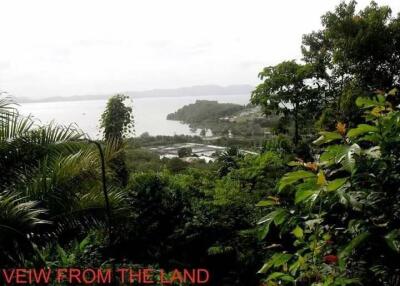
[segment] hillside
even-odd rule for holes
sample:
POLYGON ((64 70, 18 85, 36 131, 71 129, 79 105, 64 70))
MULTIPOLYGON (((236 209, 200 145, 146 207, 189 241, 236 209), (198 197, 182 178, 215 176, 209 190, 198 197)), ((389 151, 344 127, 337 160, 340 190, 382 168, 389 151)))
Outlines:
POLYGON ((174 113, 168 114, 167 119, 181 121, 187 123, 199 123, 207 121, 215 121, 223 117, 230 116, 240 111, 244 110, 245 107, 237 104, 227 103, 219 103, 216 101, 201 100, 197 100, 194 104, 185 105, 174 113))
POLYGON ((196 96, 226 95, 243 94, 250 94, 254 87, 250 85, 230 85, 226 86, 214 85, 197 85, 199 86, 184 87, 172 89, 156 89, 141 91, 117 91, 112 94, 80 95, 65 97, 57 97, 59 96, 52 97, 35 99, 22 97, 17 98, 16 101, 21 103, 38 102, 50 102, 73 101, 92 100, 107 99, 114 94, 121 93, 130 96, 131 98, 156 97, 167 97, 196 96))

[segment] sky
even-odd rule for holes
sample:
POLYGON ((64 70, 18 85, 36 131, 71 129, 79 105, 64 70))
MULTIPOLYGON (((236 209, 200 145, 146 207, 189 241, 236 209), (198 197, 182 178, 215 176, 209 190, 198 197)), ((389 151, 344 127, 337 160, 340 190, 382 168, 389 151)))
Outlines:
MULTIPOLYGON (((125 0, 1 0, 0 5, 0 90, 17 97, 40 98, 47 97, 98 94, 210 84, 228 85, 233 84, 258 84, 257 74, 265 66, 276 64, 283 60, 301 58, 300 48, 302 35, 320 28, 320 16, 337 5, 340 0, 125 0)), ((379 4, 390 5, 396 14, 400 9, 400 0, 377 0, 379 4)), ((369 1, 359 0, 359 7, 365 6, 369 1)))

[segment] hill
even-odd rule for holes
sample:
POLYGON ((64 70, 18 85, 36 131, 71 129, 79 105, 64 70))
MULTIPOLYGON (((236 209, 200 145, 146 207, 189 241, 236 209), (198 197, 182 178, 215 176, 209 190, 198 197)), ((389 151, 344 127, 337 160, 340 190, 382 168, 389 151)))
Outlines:
POLYGON ((198 100, 193 104, 186 105, 179 109, 174 113, 168 114, 167 119, 181 121, 187 123, 201 123, 207 121, 215 121, 223 117, 230 116, 240 111, 244 110, 245 107, 241 105, 229 103, 219 103, 216 101, 198 100))
POLYGON ((84 95, 79 95, 67 97, 52 97, 36 99, 28 98, 17 98, 16 101, 21 103, 38 102, 51 102, 74 101, 92 100, 107 99, 111 96, 118 93, 122 93, 127 95, 134 99, 134 98, 153 97, 172 97, 193 96, 191 97, 200 96, 223 95, 246 94, 250 94, 254 87, 250 85, 231 85, 227 86, 211 85, 197 85, 199 86, 184 87, 172 89, 155 89, 143 91, 119 91, 112 94, 84 95))

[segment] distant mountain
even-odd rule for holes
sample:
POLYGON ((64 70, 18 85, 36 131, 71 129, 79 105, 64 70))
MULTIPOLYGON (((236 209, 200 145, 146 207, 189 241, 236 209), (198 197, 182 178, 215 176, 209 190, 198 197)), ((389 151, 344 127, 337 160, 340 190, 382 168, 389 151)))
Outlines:
POLYGON ((217 95, 240 94, 249 94, 255 87, 248 85, 231 85, 227 86, 211 85, 203 85, 199 86, 185 87, 173 89, 157 89, 145 91, 137 92, 126 92, 126 94, 132 96, 133 98, 142 97, 169 97, 192 96, 198 96, 217 95))
MULTIPOLYGON (((173 89, 156 89, 144 91, 138 91, 116 92, 115 94, 120 93, 126 94, 133 98, 154 97, 175 97, 190 96, 188 97, 202 96, 238 94, 250 94, 254 87, 250 85, 231 85, 227 86, 211 85, 198 85, 200 86, 184 87, 173 89)), ((49 102, 72 101, 92 100, 107 99, 114 94, 102 94, 103 95, 87 95, 64 97, 53 97, 37 99, 23 98, 17 98, 17 102, 23 103, 36 102, 49 102)))

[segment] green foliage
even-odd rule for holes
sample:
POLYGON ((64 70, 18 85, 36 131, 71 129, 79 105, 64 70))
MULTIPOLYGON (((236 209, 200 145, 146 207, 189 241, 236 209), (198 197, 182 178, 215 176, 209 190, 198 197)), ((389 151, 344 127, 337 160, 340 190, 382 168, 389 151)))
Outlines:
POLYGON ((240 111, 244 109, 244 106, 228 103, 219 103, 216 101, 198 100, 193 104, 186 105, 178 110, 174 113, 169 114, 167 117, 168 120, 175 120, 182 121, 188 123, 200 123, 206 121, 214 121, 220 118, 233 115, 240 111))
POLYGON ((285 154, 289 154, 293 153, 294 147, 291 141, 288 137, 281 134, 278 135, 278 136, 270 138, 270 139, 265 142, 263 149, 267 151, 274 151, 278 153, 285 154))
POLYGON ((319 89, 324 98, 324 104, 327 108, 320 120, 318 125, 323 128, 332 128, 334 123, 338 121, 348 122, 349 128, 362 121, 362 114, 355 104, 355 99, 360 96, 368 100, 370 93, 377 90, 388 92, 399 85, 399 74, 400 60, 399 37, 400 31, 399 16, 393 16, 390 8, 386 6, 380 6, 376 3, 372 2, 362 10, 357 11, 356 1, 343 2, 333 10, 322 16, 322 29, 303 36, 302 52, 306 63, 314 66, 318 78, 321 79, 319 89))
POLYGON ((170 159, 166 159, 166 167, 169 171, 173 173, 177 173, 181 172, 185 170, 189 167, 189 163, 183 161, 179 158, 174 158, 170 159))
POLYGON ((159 157, 159 155, 144 148, 138 148, 128 143, 125 149, 125 154, 127 169, 131 172, 148 172, 153 171, 157 172, 162 170, 163 166, 159 157))
POLYGON ((123 186, 127 185, 129 175, 127 169, 125 159, 125 154, 123 151, 123 139, 133 133, 134 124, 132 107, 126 104, 125 101, 130 97, 122 94, 117 94, 108 100, 106 108, 101 117, 100 126, 103 130, 103 138, 108 142, 114 142, 111 144, 116 144, 120 150, 114 158, 110 161, 110 165, 116 175, 117 182, 123 186))
POLYGON ((215 101, 198 100, 196 103, 187 105, 178 110, 174 113, 168 114, 167 119, 172 120, 178 120, 188 124, 194 130, 201 130, 200 133, 203 137, 203 141, 207 130, 211 131, 213 135, 217 136, 232 137, 254 141, 255 138, 263 138, 266 131, 274 127, 279 119, 277 116, 271 116, 268 118, 263 118, 259 109, 251 105, 243 106, 237 104, 225 103, 219 103, 215 101))
POLYGON ((332 51, 332 60, 337 66, 345 72, 357 75, 363 84, 373 88, 381 88, 390 86, 394 83, 396 70, 398 69, 400 63, 398 57, 396 56, 399 52, 397 42, 399 30, 398 18, 392 18, 390 8, 386 6, 378 6, 378 3, 373 2, 363 10, 356 12, 356 2, 352 1, 347 4, 343 2, 338 6, 334 12, 329 12, 323 16, 322 21, 324 28, 324 33, 332 51), (389 68, 381 69, 382 65, 389 68))
POLYGON ((306 179, 311 177, 315 177, 315 174, 309 171, 300 170, 286 174, 284 177, 283 176, 279 183, 279 191, 282 191, 286 186, 291 185, 296 182, 300 180, 306 179))
POLYGON ((286 61, 274 66, 267 67, 259 74, 259 78, 264 81, 253 91, 251 98, 251 103, 262 106, 265 113, 269 114, 273 113, 280 114, 294 121, 294 141, 296 145, 300 139, 299 135, 300 125, 315 117, 319 112, 318 107, 320 100, 319 95, 311 82, 315 81, 314 74, 314 70, 312 65, 304 65, 298 64, 294 61, 286 61))
POLYGON ((377 95, 377 99, 358 98, 357 104, 365 109, 365 121, 349 131, 344 123, 338 123, 334 132, 322 132, 316 143, 324 146, 316 162, 305 163, 301 161, 290 163, 297 169, 284 175, 281 179, 275 192, 269 193, 274 199, 260 202, 260 206, 270 209, 268 214, 258 222, 263 228, 262 238, 270 239, 269 244, 274 242, 274 232, 278 231, 283 252, 272 254, 261 269, 260 273, 269 273, 265 280, 290 285, 294 282, 309 285, 339 285, 371 283, 375 285, 381 283, 385 286, 400 271, 395 261, 400 258, 399 248, 398 215, 399 195, 397 191, 400 184, 398 173, 400 156, 399 148, 392 148, 400 136, 400 112, 385 99, 390 95, 377 95), (272 235, 270 227, 273 222, 274 227, 272 235), (289 212, 290 216, 280 215, 289 212))
POLYGON ((237 146, 231 146, 218 157, 218 162, 220 163, 219 174, 221 177, 226 175, 231 171, 234 169, 238 168, 238 164, 237 161, 238 159, 243 157, 243 154, 242 154, 237 146))
POLYGON ((167 175, 148 173, 150 174, 138 174, 133 177, 128 185, 129 203, 130 209, 132 210, 129 231, 125 234, 127 239, 132 240, 136 240, 138 248, 130 247, 131 251, 134 251, 136 257, 140 256, 145 257, 151 253, 153 258, 161 258, 167 250, 163 249, 163 245, 170 239, 176 229, 179 228, 185 216, 185 209, 189 204, 185 197, 183 191, 180 187, 175 185, 171 178, 167 175))
POLYGON ((1 231, 0 240, 0 252, 3 257, 6 257, 6 260, 16 261, 26 255, 35 255, 36 251, 28 237, 28 235, 40 229, 40 225, 50 223, 42 218, 41 220, 42 215, 45 211, 38 207, 38 202, 30 201, 17 193, 13 194, 8 194, 4 192, 0 194, 0 227, 1 231))
POLYGON ((128 136, 133 132, 134 124, 132 111, 132 107, 125 104, 125 101, 130 98, 125 95, 121 94, 117 94, 108 100, 106 108, 101 117, 100 126, 103 130, 103 135, 105 140, 115 139, 119 140, 128 136))
POLYGON ((105 248, 106 241, 104 239, 104 233, 96 230, 91 230, 87 235, 69 242, 64 245, 57 243, 48 245, 39 251, 39 255, 42 260, 46 262, 46 267, 53 269, 58 268, 76 267, 78 265, 82 267, 98 267, 99 265, 108 263, 108 261, 103 261, 103 255, 102 253, 105 248))
MULTIPOLYGON (((2 174, 0 178, 0 219, 1 228, 0 237, 1 245, 0 249, 1 255, 0 265, 4 267, 23 264, 25 260, 29 260, 37 266, 42 264, 39 253, 40 248, 52 240, 57 239, 72 232, 78 234, 90 227, 100 226, 104 221, 104 203, 99 182, 99 161, 97 151, 80 140, 84 135, 73 125, 66 127, 53 124, 45 126, 40 126, 29 117, 25 118, 18 114, 12 107, 12 102, 1 101, 3 105, 0 110, 0 170, 2 174)), ((112 188, 110 192, 110 199, 116 214, 123 208, 123 197, 118 189, 112 188)), ((106 149, 106 161, 111 160, 115 154, 115 149, 109 144, 106 149)))
MULTIPOLYGON (((322 30, 303 36, 304 63, 285 61, 275 66, 265 68, 260 74, 261 83, 252 94, 252 102, 262 107, 268 118, 260 119, 257 108, 203 101, 184 107, 168 117, 192 123, 192 127, 207 128, 218 134, 233 134, 234 138, 220 137, 212 143, 231 146, 212 163, 188 163, 179 158, 165 159, 141 147, 191 142, 206 142, 207 138, 184 136, 151 136, 147 134, 125 140, 133 129, 132 108, 124 104, 127 96, 117 95, 110 99, 101 120, 105 147, 107 188, 112 208, 114 238, 110 249, 106 233, 106 222, 99 170, 100 164, 97 150, 83 141, 83 134, 74 126, 40 125, 31 118, 21 117, 8 97, 0 100, 0 267, 5 268, 26 265, 34 267, 110 266, 110 256, 115 258, 118 265, 132 266, 131 260, 168 269, 205 267, 211 271, 214 285, 356 285, 397 285, 400 280, 400 193, 400 137, 399 84, 400 56, 399 17, 393 17, 389 8, 372 3, 357 13, 355 1, 342 4, 322 17, 322 30), (310 148, 313 127, 320 128, 319 137, 310 148), (258 154, 246 154, 233 145, 255 149, 258 154), (264 131, 271 127, 274 134, 265 141, 264 131), (294 145, 288 138, 287 133, 294 133, 294 145)), ((180 150, 181 157, 190 155, 189 150, 180 150)))
POLYGON ((238 285, 255 278, 256 262, 260 260, 257 253, 258 245, 256 235, 251 228, 257 219, 254 210, 257 199, 252 196, 249 188, 239 187, 232 189, 234 181, 227 176, 219 181, 210 170, 195 169, 191 168, 182 173, 172 175, 167 172, 150 174, 146 173, 133 175, 129 187, 129 197, 131 218, 122 231, 121 251, 126 256, 134 257, 145 263, 151 263, 156 260, 164 267, 168 269, 177 265, 184 265, 188 267, 205 266, 212 271, 215 282, 230 281, 231 285, 238 285), (227 261, 221 264, 220 260, 227 261))

